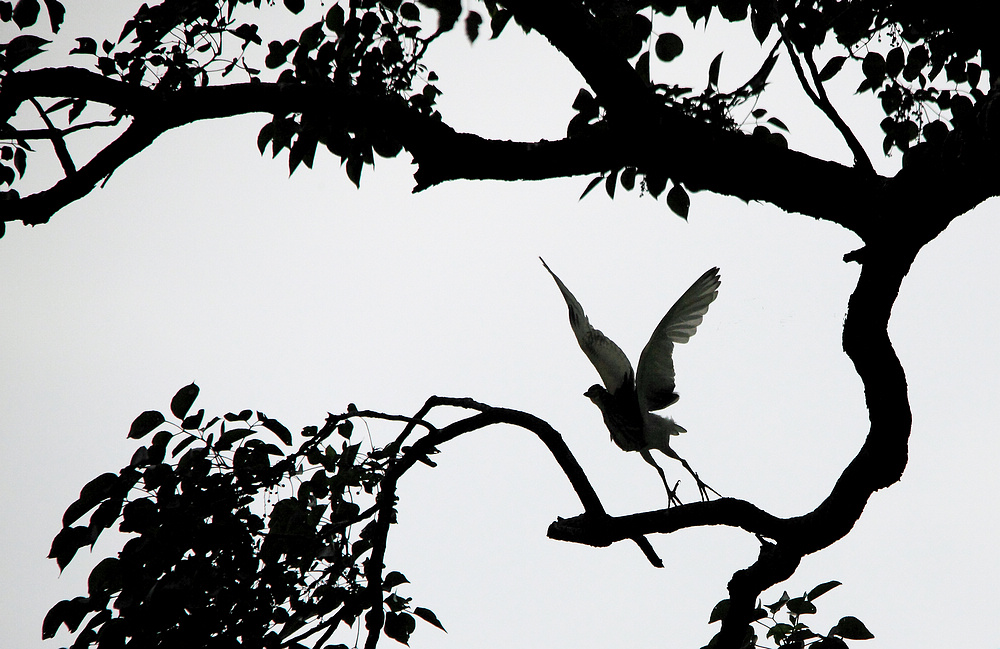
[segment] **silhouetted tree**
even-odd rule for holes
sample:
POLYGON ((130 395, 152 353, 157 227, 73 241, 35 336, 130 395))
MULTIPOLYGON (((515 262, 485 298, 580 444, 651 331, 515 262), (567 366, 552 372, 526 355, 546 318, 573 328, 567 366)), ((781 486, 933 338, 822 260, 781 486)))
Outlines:
MULTIPOLYGON (((225 418, 236 427, 217 433, 189 414, 183 390, 173 411, 183 432, 159 432, 122 472, 93 481, 70 510, 52 551, 62 564, 119 517, 139 537, 92 574, 90 597, 57 605, 46 622, 47 634, 64 622, 74 630, 92 613, 75 644, 202 645, 283 644, 310 630, 322 634, 365 613, 369 646, 384 633, 404 640, 414 628, 408 602, 393 593, 402 576, 382 575, 382 555, 399 475, 442 443, 466 431, 505 421, 538 433, 565 470, 586 512, 551 524, 550 537, 599 547, 630 538, 658 563, 643 535, 702 525, 728 525, 758 536, 762 546, 756 563, 732 575, 727 602, 712 615, 723 623, 713 646, 742 647, 752 621, 769 614, 757 604, 762 591, 790 577, 804 556, 829 546, 849 532, 873 493, 898 481, 906 464, 911 419, 904 374, 886 332, 890 311, 902 280, 919 250, 958 216, 998 193, 998 61, 989 3, 868 0, 699 0, 673 2, 614 0, 507 0, 466 6, 458 0, 351 0, 326 6, 297 34, 264 45, 256 12, 262 0, 169 0, 139 9, 114 42, 84 35, 73 50, 86 66, 28 69, 48 41, 31 31, 43 14, 56 32, 65 13, 59 0, 0 2, 0 18, 23 31, 3 46, 0 81, 2 220, 38 225, 90 191, 166 131, 197 121, 253 113, 272 115, 257 137, 260 150, 288 151, 289 171, 311 166, 319 144, 341 160, 355 185, 375 156, 412 155, 416 191, 460 179, 532 180, 577 175, 593 175, 589 188, 640 190, 686 217, 692 192, 706 190, 836 223, 860 236, 865 245, 844 258, 863 267, 844 322, 843 345, 863 382, 871 425, 866 441, 825 500, 802 517, 778 518, 741 499, 726 498, 616 518, 608 516, 555 430, 531 415, 464 401, 432 398, 389 446, 359 456, 357 445, 329 443, 334 430, 348 438, 353 417, 393 418, 368 411, 333 416, 290 455, 250 434, 263 427, 291 445, 290 434, 273 420, 247 412, 225 418), (540 33, 584 78, 565 139, 514 143, 456 131, 435 111, 436 77, 421 61, 440 34, 461 27, 472 42, 485 30, 497 38, 512 23, 540 33), (672 83, 668 71, 650 61, 670 61, 684 49, 679 36, 655 30, 680 11, 694 24, 716 15, 749 28, 760 44, 758 71, 734 89, 719 87, 721 55, 708 66, 708 85, 698 92, 672 83), (780 58, 789 59, 803 91, 840 134, 855 159, 850 166, 788 148, 777 107, 762 108, 769 76, 780 58), (828 92, 828 83, 852 65, 864 75, 858 91, 878 95, 884 154, 902 153, 901 169, 892 177, 881 176, 828 92), (51 146, 65 176, 24 197, 17 190, 42 143, 51 146), (297 494, 272 504, 266 521, 250 511, 250 503, 286 478, 298 481, 297 494), (107 131, 107 143, 86 161, 75 158, 70 143, 77 131, 107 131), (475 414, 438 429, 425 418, 438 406, 470 408, 475 414), (351 489, 370 490, 375 503, 362 512, 344 495, 351 489), (168 444, 192 445, 175 464, 164 462, 168 444), (96 506, 87 528, 71 523, 96 506), (350 546, 348 529, 369 521, 350 546), (416 429, 424 432, 409 448, 401 445, 416 429)), ((828 585, 783 603, 796 619, 828 585)), ((820 642, 865 636, 849 619, 820 642)), ((148 413, 133 426, 134 438, 160 427, 163 417, 148 413)), ((781 642, 802 642, 793 625, 772 634, 781 642)), ((291 14, 309 16, 304 0, 283 0, 291 14)), ((435 623, 433 613, 416 607, 413 612, 435 623)))

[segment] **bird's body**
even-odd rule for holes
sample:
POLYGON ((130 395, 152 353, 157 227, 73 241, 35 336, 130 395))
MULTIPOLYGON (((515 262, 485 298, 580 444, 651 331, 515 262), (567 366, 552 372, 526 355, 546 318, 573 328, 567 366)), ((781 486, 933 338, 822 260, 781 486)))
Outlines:
POLYGON ((708 488, 686 462, 669 445, 670 437, 687 431, 670 418, 654 413, 676 402, 679 398, 675 390, 672 354, 674 344, 686 342, 693 335, 715 297, 720 283, 718 268, 708 270, 682 295, 661 320, 641 354, 636 373, 621 348, 591 325, 580 304, 564 284, 542 260, 543 264, 557 284, 567 304, 571 326, 581 347, 601 376, 604 385, 595 384, 584 394, 600 408, 613 442, 624 451, 636 451, 657 470, 668 492, 668 505, 679 501, 667 482, 664 473, 649 452, 654 448, 681 462, 695 479, 703 498, 707 498, 708 488))

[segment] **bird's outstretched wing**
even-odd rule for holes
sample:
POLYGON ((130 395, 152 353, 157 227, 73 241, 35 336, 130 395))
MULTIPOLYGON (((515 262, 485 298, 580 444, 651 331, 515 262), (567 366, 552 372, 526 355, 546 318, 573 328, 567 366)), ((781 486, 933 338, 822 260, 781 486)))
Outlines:
POLYGON ((712 302, 716 297, 721 283, 718 268, 712 268, 703 274, 677 301, 669 310, 657 326, 640 356, 636 379, 639 402, 646 411, 660 410, 677 401, 678 397, 675 391, 675 374, 672 358, 673 344, 686 342, 693 336, 712 302))
POLYGON ((554 279, 566 302, 568 308, 570 324, 581 348, 597 370, 607 390, 613 394, 626 383, 631 383, 634 378, 632 366, 623 351, 600 331, 592 327, 581 305, 565 285, 546 264, 542 258, 542 264, 554 279))

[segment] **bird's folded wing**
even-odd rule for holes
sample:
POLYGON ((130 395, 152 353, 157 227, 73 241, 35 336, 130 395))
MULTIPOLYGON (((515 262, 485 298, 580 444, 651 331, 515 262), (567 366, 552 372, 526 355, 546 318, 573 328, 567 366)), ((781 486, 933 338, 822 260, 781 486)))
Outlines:
POLYGON ((701 276, 674 304, 659 323, 640 356, 636 379, 636 386, 640 403, 647 410, 659 410, 673 404, 678 398, 675 392, 675 374, 672 359, 673 344, 686 342, 693 336, 712 302, 716 297, 721 283, 718 268, 712 268, 701 276))
POLYGON ((580 346, 597 370, 607 390, 613 394, 624 384, 632 381, 634 376, 632 367, 623 351, 600 331, 592 327, 581 305, 565 285, 542 259, 543 265, 553 278, 562 294, 568 307, 570 324, 580 346))

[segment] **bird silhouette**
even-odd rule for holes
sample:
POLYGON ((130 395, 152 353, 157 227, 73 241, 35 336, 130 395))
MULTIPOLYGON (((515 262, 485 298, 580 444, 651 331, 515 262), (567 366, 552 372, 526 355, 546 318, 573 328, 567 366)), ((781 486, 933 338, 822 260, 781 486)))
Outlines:
POLYGON ((555 281, 568 307, 570 324, 580 346, 598 372, 604 385, 594 384, 584 394, 600 409, 613 442, 625 452, 638 451, 644 460, 656 469, 667 491, 669 506, 680 503, 676 491, 679 481, 671 488, 661 467, 657 464, 650 451, 655 449, 680 462, 696 481, 702 500, 708 500, 708 491, 721 495, 703 482, 689 464, 669 446, 670 437, 687 431, 671 419, 654 413, 675 403, 679 397, 675 390, 675 374, 672 356, 674 344, 687 342, 695 333, 710 305, 716 298, 721 283, 718 268, 709 269, 681 296, 660 321, 642 352, 635 372, 623 351, 610 339, 591 325, 580 303, 542 259, 543 265, 555 281))

